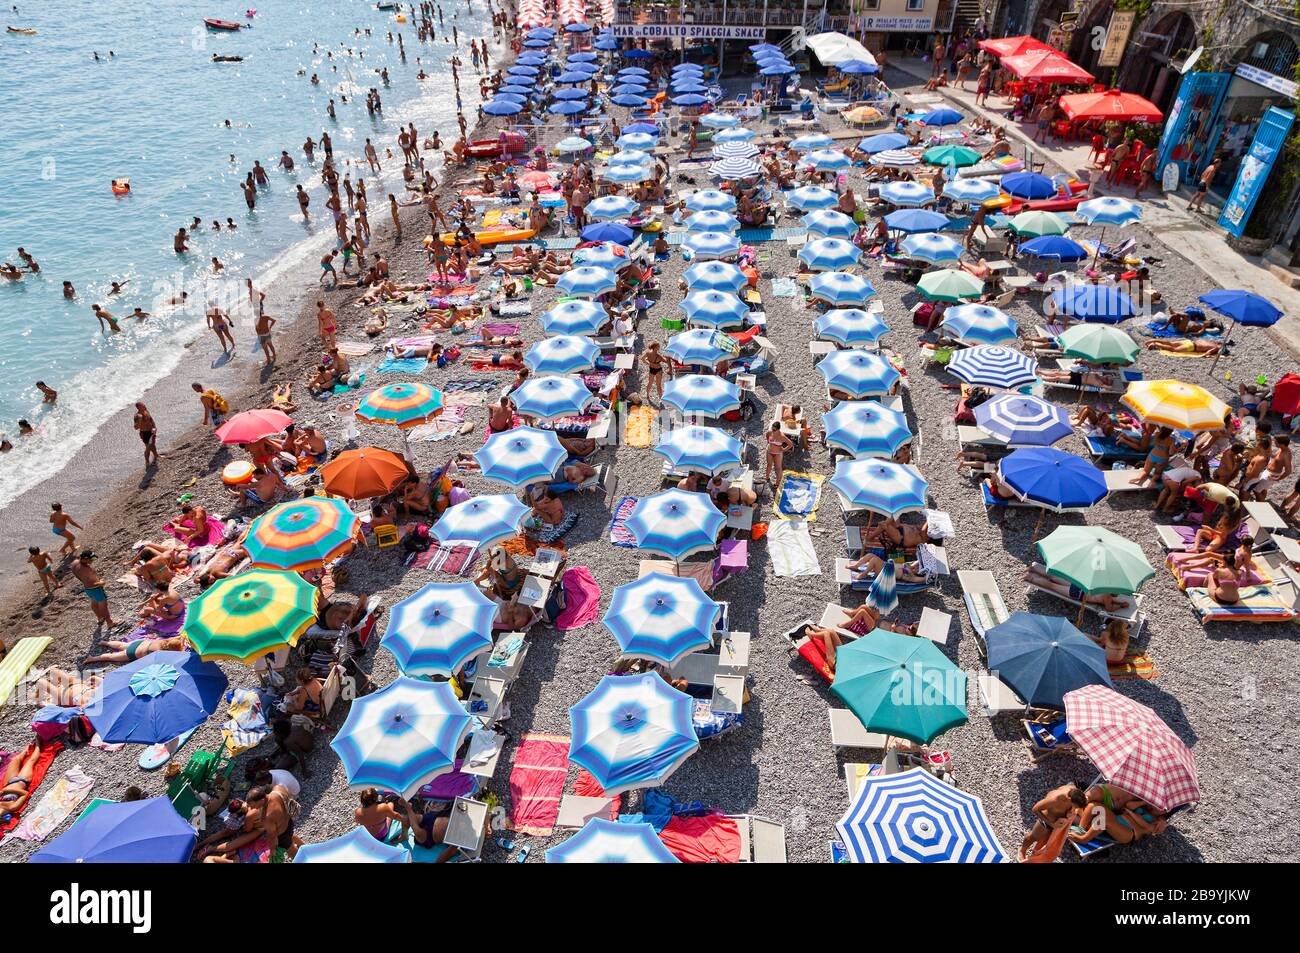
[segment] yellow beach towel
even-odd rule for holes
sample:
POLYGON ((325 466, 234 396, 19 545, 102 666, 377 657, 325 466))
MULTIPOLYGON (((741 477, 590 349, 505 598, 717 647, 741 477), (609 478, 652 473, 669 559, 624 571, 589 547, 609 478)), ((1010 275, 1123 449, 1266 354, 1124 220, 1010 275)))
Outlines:
POLYGON ((4 704, 9 698, 15 687, 52 641, 51 637, 30 637, 22 639, 13 646, 0 664, 0 705, 4 704))
POLYGON ((655 412, 652 408, 645 406, 631 408, 628 413, 624 431, 624 441, 628 446, 636 448, 648 448, 652 444, 655 416, 655 412))

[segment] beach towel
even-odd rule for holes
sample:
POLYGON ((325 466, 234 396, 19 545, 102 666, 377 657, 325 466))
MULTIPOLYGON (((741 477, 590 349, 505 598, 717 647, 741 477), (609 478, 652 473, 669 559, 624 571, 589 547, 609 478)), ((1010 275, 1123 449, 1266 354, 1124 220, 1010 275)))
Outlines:
POLYGON ((368 355, 375 349, 374 343, 364 342, 341 341, 336 343, 340 354, 349 357, 360 357, 368 355))
POLYGON ((449 802, 458 797, 471 796, 477 789, 477 778, 473 775, 462 772, 463 760, 457 759, 452 770, 439 776, 419 789, 417 796, 422 799, 449 802))
POLYGON ((235 756, 256 746, 272 734, 263 714, 260 696, 253 689, 241 688, 228 691, 226 697, 228 718, 222 725, 222 738, 229 755, 235 756))
POLYGON ((1239 602, 1230 606, 1220 604, 1211 598, 1207 590, 1202 588, 1188 588, 1187 593, 1193 608, 1203 622, 1218 621, 1263 622, 1282 622, 1294 620, 1297 615, 1284 600, 1269 586, 1241 587, 1239 602))
POLYGON ((772 279, 771 286, 771 292, 774 297, 795 297, 799 291, 796 283, 793 279, 787 278, 772 279))
POLYGON ((514 753, 509 782, 511 801, 511 819, 516 833, 547 836, 553 832, 568 771, 569 736, 527 733, 514 753))
MULTIPOLYGON (((55 757, 65 747, 61 741, 51 741, 40 746, 40 753, 33 768, 31 781, 29 785, 29 793, 34 795, 46 776, 55 757)), ((17 814, 10 815, 8 819, 0 819, 0 842, 5 835, 19 825, 22 819, 22 811, 17 814)), ((31 750, 30 746, 22 752, 24 756, 31 750)), ((28 807, 34 804, 33 800, 29 798, 28 807)))
POLYGON ((469 575, 477 558, 478 551, 475 547, 435 545, 417 556, 425 557, 423 563, 415 563, 419 568, 426 568, 430 571, 465 577, 469 575))
POLYGON ((521 329, 520 325, 516 323, 490 322, 482 325, 482 330, 495 337, 517 337, 521 329))
POLYGON ((1154 661, 1147 653, 1134 650, 1130 650, 1123 660, 1117 663, 1108 662, 1108 671, 1112 679, 1119 678, 1136 678, 1149 680, 1156 677, 1161 673, 1156 669, 1154 661))
MULTIPOLYGON (((221 520, 209 516, 207 523, 207 534, 190 541, 188 545, 191 550, 205 546, 218 546, 224 541, 224 525, 221 520)), ((181 539, 179 532, 173 526, 165 526, 164 530, 170 535, 177 539, 181 539)), ((184 520, 180 524, 183 528, 193 529, 193 523, 189 520, 184 520)))
POLYGON ((486 391, 495 391, 498 385, 493 381, 474 378, 475 379, 454 379, 443 385, 442 390, 446 393, 456 393, 469 394, 486 391))
POLYGON ((822 487, 826 477, 820 475, 791 471, 784 471, 777 493, 776 515, 781 519, 790 519, 815 521, 822 487))
POLYGON ((555 620, 555 627, 562 632, 584 627, 596 621, 599 616, 601 590, 586 566, 576 566, 567 569, 561 580, 565 596, 565 608, 555 620))
POLYGON ((660 838, 668 849, 683 863, 739 863, 741 840, 737 821, 720 813, 702 817, 675 816, 660 830, 660 838))
POLYGON ((52 636, 25 637, 13 645, 0 665, 0 707, 8 700, 15 687, 52 641, 52 636))
MULTIPOLYGON (((1160 320, 1144 324, 1142 333, 1146 336, 1162 339, 1179 339, 1183 337, 1181 332, 1160 320)), ((1208 329, 1200 337, 1211 339, 1219 339, 1222 335, 1222 331, 1208 329)))
POLYGON ((125 641, 166 637, 174 635, 183 628, 185 620, 185 613, 183 610, 181 616, 175 619, 160 619, 153 617, 138 626, 126 637, 125 641))
POLYGON ((521 317, 531 313, 531 302, 526 300, 521 301, 512 301, 501 304, 497 310, 500 315, 506 317, 521 317))
POLYGON ((376 374, 406 374, 419 375, 428 365, 427 359, 422 358, 389 358, 380 363, 376 369, 376 374))
MULTIPOLYGON (((608 797, 603 788, 586 769, 579 768, 573 791, 574 795, 579 797, 604 798, 608 797)), ((616 821, 622 801, 622 795, 615 795, 611 800, 607 820, 616 821)))
POLYGON ((635 448, 649 448, 653 441, 653 432, 655 428, 656 412, 648 406, 631 407, 627 414, 624 432, 624 443, 628 446, 635 448))
POLYGON ((363 372, 358 375, 356 384, 342 383, 336 383, 332 389, 332 393, 337 394, 341 394, 346 393, 352 390, 357 389, 365 383, 366 374, 363 372))
POLYGON ((579 514, 575 511, 568 511, 559 524, 553 524, 542 523, 535 529, 530 532, 538 542, 545 545, 549 545, 559 540, 571 530, 579 518, 579 514))
POLYGON ((628 496, 622 498, 614 508, 613 515, 608 530, 611 542, 616 546, 631 548, 635 548, 637 544, 634 537, 626 528, 626 521, 631 515, 639 501, 637 497, 628 496))
POLYGON ((816 553, 813 547, 806 522, 801 520, 780 520, 771 524, 767 536, 769 553, 775 575, 783 577, 795 577, 817 575, 821 572, 816 553))
POLYGON ((42 841, 62 824, 86 796, 95 782, 94 778, 88 775, 78 766, 72 766, 40 800, 33 809, 27 812, 10 836, 27 841, 42 841))
POLYGON ((449 439, 456 435, 455 431, 440 428, 434 423, 429 423, 410 429, 406 434, 408 441, 417 442, 438 442, 449 439))

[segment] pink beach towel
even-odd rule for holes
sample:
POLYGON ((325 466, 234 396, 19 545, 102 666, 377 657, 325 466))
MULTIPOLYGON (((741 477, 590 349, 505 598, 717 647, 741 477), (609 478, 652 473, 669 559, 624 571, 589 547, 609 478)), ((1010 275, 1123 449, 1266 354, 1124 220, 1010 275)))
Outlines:
POLYGON ((556 619, 555 627, 563 632, 583 627, 592 623, 598 618, 601 590, 586 566, 576 566, 567 570, 562 579, 565 598, 565 608, 556 619))
MULTIPOLYGON (((189 543, 190 548, 197 548, 207 545, 219 545, 224 539, 224 524, 219 520, 210 517, 207 522, 208 532, 206 538, 198 538, 189 543)), ((166 531, 178 539, 182 538, 173 527, 167 526, 166 531)), ((187 520, 181 522, 182 526, 192 528, 193 524, 187 520)))
POLYGON ((552 832, 559 813, 560 801, 567 775, 570 739, 566 736, 532 733, 527 733, 515 752, 509 782, 512 810, 511 818, 516 832, 548 837, 552 832))

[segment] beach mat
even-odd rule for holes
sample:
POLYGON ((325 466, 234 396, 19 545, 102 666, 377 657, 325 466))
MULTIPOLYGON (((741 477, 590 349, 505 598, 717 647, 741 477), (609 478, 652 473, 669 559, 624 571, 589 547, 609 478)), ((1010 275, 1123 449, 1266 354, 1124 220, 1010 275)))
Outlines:
POLYGON ((376 374, 407 374, 418 375, 427 367, 428 361, 424 358, 389 358, 380 363, 376 369, 376 374))
MULTIPOLYGON (((55 757, 65 747, 61 741, 52 741, 41 747, 41 753, 33 768, 31 781, 28 787, 29 794, 34 795, 44 780, 55 757)), ((0 819, 0 841, 22 822, 22 812, 10 815, 7 819, 0 819)), ((32 803, 30 798, 28 804, 32 803)))
POLYGON ((362 357, 371 353, 375 348, 374 343, 364 342, 341 341, 336 343, 340 354, 349 357, 362 357))
POLYGON ((555 620, 555 627, 562 632, 584 627, 596 621, 599 616, 601 590, 586 566, 576 566, 566 570, 561 581, 565 597, 565 608, 555 620))
POLYGON ((0 666, 0 707, 7 701, 16 686, 52 641, 52 637, 45 636, 23 638, 12 646, 0 666))
POLYGON ((801 520, 815 521, 825 476, 815 474, 791 471, 784 471, 778 489, 775 511, 779 518, 801 520))
POLYGON ((50 790, 45 794, 31 811, 26 812, 22 820, 10 835, 14 838, 27 841, 42 841, 57 829, 85 798, 96 780, 84 772, 80 766, 70 767, 50 790))
POLYGON ((798 292, 798 287, 794 280, 787 278, 772 279, 771 286, 771 292, 774 297, 795 297, 798 292))
POLYGON ((1144 652, 1130 651, 1120 663, 1108 663, 1108 671, 1111 678, 1136 678, 1148 680, 1157 677, 1160 673, 1155 666, 1154 660, 1144 652))
POLYGON ((626 423, 624 429, 624 441, 626 445, 636 448, 648 448, 652 445, 656 414, 654 410, 646 405, 632 408, 628 411, 626 423))
POLYGON ((616 546, 631 548, 635 548, 636 544, 635 539, 626 527, 626 521, 631 515, 639 501, 638 497, 626 496, 621 499, 615 507, 608 529, 611 543, 616 546))
POLYGON ((771 524, 767 536, 768 550, 775 576, 796 577, 819 575, 821 571, 817 555, 813 546, 806 522, 801 520, 780 520, 771 524))
POLYGON ((511 819, 516 833, 547 836, 553 832, 567 775, 570 738, 566 736, 534 733, 526 733, 514 753, 509 781, 511 801, 511 819))
POLYGON ((424 551, 412 555, 407 565, 414 568, 427 569, 432 572, 438 572, 466 577, 470 574, 477 557, 477 549, 466 546, 449 547, 441 545, 435 545, 424 551))

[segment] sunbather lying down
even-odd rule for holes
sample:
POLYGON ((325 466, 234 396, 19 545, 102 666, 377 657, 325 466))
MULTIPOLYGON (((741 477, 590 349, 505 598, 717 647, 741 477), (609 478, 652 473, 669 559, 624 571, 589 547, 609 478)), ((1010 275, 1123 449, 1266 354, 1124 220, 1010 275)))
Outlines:
MULTIPOLYGON (((883 568, 884 562, 882 558, 871 553, 864 553, 861 557, 848 563, 848 568, 854 581, 869 581, 875 578, 883 568)), ((928 582, 928 578, 922 568, 919 559, 896 566, 896 582, 923 585, 928 582)))
POLYGON ((185 648, 186 640, 181 635, 169 638, 155 639, 139 639, 131 641, 106 640, 101 644, 107 651, 95 656, 85 658, 85 664, 115 663, 120 664, 130 662, 149 654, 160 651, 180 651, 185 648))
POLYGON ((1060 578, 1048 574, 1031 565, 1022 577, 1023 581, 1042 589, 1048 590, 1076 602, 1082 602, 1087 605, 1096 606, 1107 612, 1125 611, 1133 606, 1132 598, 1109 593, 1094 595, 1087 594, 1077 587, 1060 578))
POLYGON ((1151 339, 1143 342, 1143 347, 1148 350, 1158 350, 1163 352, 1189 354, 1217 354, 1222 350, 1224 342, 1217 340, 1195 339, 1151 339))
POLYGON ((1097 784, 1086 791, 1086 805, 1080 809, 1069 834, 1070 840, 1084 844, 1104 831, 1118 844, 1128 844, 1149 835, 1161 833, 1167 826, 1167 819, 1140 798, 1111 784, 1097 784))
POLYGON ((35 700, 37 704, 64 707, 82 707, 87 706, 102 683, 102 678, 98 674, 78 675, 56 667, 51 669, 36 681, 34 688, 35 700))
POLYGON ((930 537, 928 522, 918 524, 901 522, 894 517, 890 517, 875 526, 864 528, 861 532, 863 544, 867 547, 888 545, 894 547, 901 546, 905 549, 914 549, 925 542, 942 546, 942 538, 930 537))

